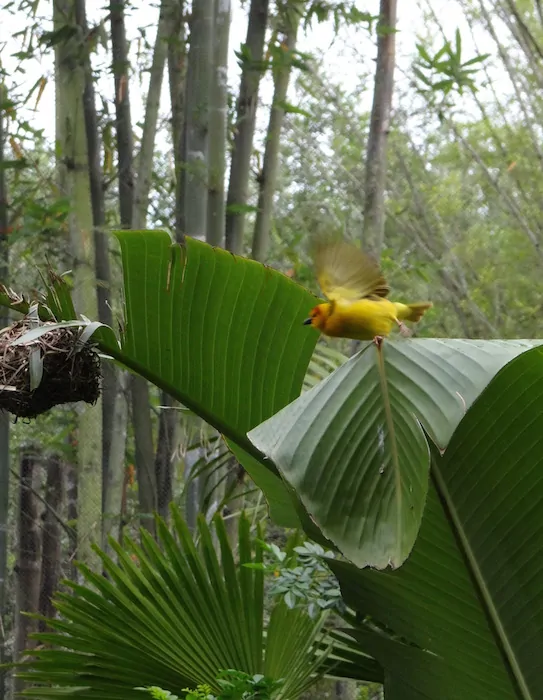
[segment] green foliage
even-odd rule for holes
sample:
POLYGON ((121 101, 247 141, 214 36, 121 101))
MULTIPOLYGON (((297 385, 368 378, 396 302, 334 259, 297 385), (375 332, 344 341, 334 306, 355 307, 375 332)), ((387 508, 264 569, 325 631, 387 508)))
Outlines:
POLYGON ((111 540, 118 563, 97 548, 107 577, 94 573, 84 565, 79 566, 85 584, 67 583, 73 593, 57 595, 56 606, 61 617, 46 622, 52 631, 35 635, 43 645, 16 668, 18 674, 33 684, 24 693, 44 699, 75 692, 82 698, 142 698, 135 687, 192 688, 207 683, 216 697, 241 698, 246 692, 258 699, 270 692, 281 698, 296 698, 318 679, 327 655, 322 649, 321 629, 324 617, 313 620, 301 609, 288 609, 281 600, 264 616, 264 572, 244 565, 262 562, 262 546, 250 534, 248 519, 242 516, 239 523, 239 565, 235 560, 222 519, 215 517, 213 530, 199 517, 197 547, 178 510, 172 508, 173 534, 163 520, 157 519, 158 544, 146 531, 141 531, 142 545, 128 538, 122 546, 111 540), (220 675, 220 669, 238 669, 225 676, 220 675), (219 541, 219 556, 215 551, 213 536, 219 541))
MULTIPOLYGON (((475 341, 420 339, 400 342, 386 341, 380 350, 371 345, 248 434, 258 449, 242 457, 254 459, 272 481, 262 485, 266 494, 273 494, 280 470, 289 508, 295 507, 294 490, 306 509, 296 509, 309 535, 347 554, 353 563, 338 558, 326 560, 339 580, 346 603, 358 612, 351 631, 333 632, 336 643, 330 658, 337 674, 354 674, 366 680, 384 681, 399 697, 416 698, 423 692, 457 700, 448 680, 459 672, 463 679, 457 688, 468 697, 509 698, 507 667, 520 659, 519 680, 529 688, 535 673, 518 641, 521 622, 508 616, 505 602, 513 596, 525 616, 539 586, 525 588, 514 576, 507 591, 500 590, 504 574, 492 568, 501 553, 515 551, 512 539, 504 551, 499 549, 504 539, 515 534, 517 543, 539 542, 537 519, 529 519, 527 535, 514 529, 525 502, 539 504, 540 490, 533 476, 541 428, 526 434, 526 405, 537 418, 541 378, 541 350, 528 348, 539 341, 475 341), (483 435, 495 447, 488 455, 478 447, 470 452, 474 436, 483 435), (431 448, 431 480, 428 485, 428 461, 422 462, 413 447, 431 448), (390 562, 402 568, 395 571, 355 567, 369 563, 384 567, 390 562), (495 490, 497 507, 489 516, 484 499, 495 490), (512 530, 500 528, 505 517, 512 530), (522 448, 522 463, 514 456, 522 448), (490 434, 494 425, 500 440, 490 434)), ((177 252, 158 235, 126 232, 122 245, 128 322, 122 349, 112 348, 116 357, 191 400, 192 407, 220 417, 231 436, 243 430, 219 400, 230 377, 212 353, 201 358, 201 346, 192 339, 216 338, 216 321, 227 322, 231 338, 254 338, 227 287, 231 278, 246 285, 248 275, 276 275, 262 266, 248 272, 253 263, 226 255, 222 280, 223 300, 219 315, 209 303, 216 267, 209 246, 188 241, 186 263, 179 278, 177 252), (176 350, 160 323, 184 318, 182 345, 192 364, 186 374, 180 374, 168 348, 176 350), (182 289, 175 314, 162 313, 172 302, 170 291, 182 289)), ((300 587, 292 574, 286 574, 277 615, 269 623, 284 630, 267 634, 267 644, 285 644, 284 617, 295 612, 301 615, 313 593, 309 576, 300 587)), ((274 300, 284 294, 285 306, 280 318, 289 320, 295 338, 302 307, 288 308, 287 299, 312 299, 287 277, 277 276, 274 300)), ((265 401, 259 375, 254 382, 227 384, 238 398, 265 401)), ((269 375, 268 389, 301 362, 300 354, 285 348, 279 372, 269 375)), ((287 676, 282 672, 249 667, 220 658, 215 668, 240 668, 247 673, 263 673, 275 679, 287 676)), ((161 687, 193 687, 214 677, 208 670, 190 683, 164 682, 156 672, 142 684, 160 681, 161 687)), ((176 632, 161 617, 155 624, 170 635, 163 649, 175 648, 176 632)), ((263 577, 261 544, 259 561, 246 560, 244 570, 263 577)), ((202 606, 208 622, 223 614, 220 608, 202 606)), ((153 573, 144 590, 162 590, 153 573)), ((308 634, 305 628, 295 640, 291 625, 288 641, 296 644, 308 634)), ((190 626, 188 644, 203 624, 190 626)), ((529 633, 535 647, 539 644, 538 630, 529 633)), ((227 343, 219 355, 223 362, 229 351, 227 343)), ((525 580, 538 573, 525 568, 525 580)), ((215 626, 208 638, 218 638, 215 626)), ((108 344, 96 335, 105 350, 108 344)), ((62 599, 62 610, 71 604, 62 599)))
POLYGON ((379 684, 372 683, 370 684, 365 684, 360 687, 358 691, 357 700, 380 700, 382 696, 382 686, 379 684))
POLYGON ((322 610, 335 610, 343 614, 345 609, 337 581, 325 563, 327 558, 334 558, 334 552, 325 549, 316 543, 306 541, 302 544, 281 550, 274 544, 262 543, 266 556, 265 563, 258 566, 272 577, 268 591, 271 596, 281 596, 288 608, 301 607, 307 609, 308 614, 313 618, 320 615, 322 610))
POLYGON ((287 114, 296 114, 307 117, 310 117, 310 113, 303 109, 297 106, 285 101, 280 101, 275 103, 276 106, 281 108, 287 114))
POLYGON ((231 213, 235 214, 240 213, 253 213, 257 211, 257 207, 251 205, 231 203, 226 208, 227 213, 231 213))
POLYGON ((475 76, 480 68, 480 64, 488 58, 489 54, 478 55, 466 61, 462 61, 462 43, 460 31, 456 29, 454 46, 450 41, 446 41, 440 49, 432 56, 421 42, 417 44, 418 60, 413 67, 414 74, 426 88, 419 88, 422 92, 429 91, 430 93, 441 94, 445 97, 455 89, 461 96, 466 88, 472 91, 476 90, 475 76))
POLYGON ((310 54, 294 49, 286 50, 282 44, 271 44, 268 49, 268 68, 273 71, 280 71, 290 67, 305 71, 309 71, 309 62, 312 57, 310 54))
POLYGON ((361 647, 385 666, 385 691, 398 698, 438 697, 447 700, 484 697, 490 700, 537 696, 541 681, 541 667, 533 651, 543 648, 543 624, 540 606, 543 572, 532 557, 543 545, 540 511, 543 506, 543 492, 539 471, 542 436, 543 352, 539 347, 519 355, 498 373, 463 417, 443 455, 432 450, 432 479, 420 534, 409 559, 398 572, 376 572, 336 560, 328 562, 339 580, 345 602, 359 612, 357 628, 352 633, 355 648, 361 647), (375 631, 375 620, 381 625, 378 635, 375 631), (525 690, 519 695, 513 683, 525 690))
POLYGON ((186 692, 185 700, 214 700, 215 696, 212 694, 210 686, 206 684, 198 685, 194 690, 188 689, 190 688, 184 689, 186 692))
POLYGON ((267 678, 261 674, 250 675, 243 672, 232 670, 226 670, 219 673, 218 682, 222 690, 216 700, 268 700, 276 694, 283 684, 283 679, 274 680, 267 678))
MULTIPOLYGON (((172 693, 157 686, 150 686, 146 687, 137 687, 136 690, 147 691, 154 700, 179 700, 179 696, 172 694, 172 693)), ((204 698, 211 694, 211 688, 206 685, 200 685, 196 687, 195 697, 200 693, 200 697, 204 698)))
POLYGON ((262 59, 253 59, 249 46, 244 43, 240 45, 240 49, 233 52, 238 60, 239 67, 243 69, 245 67, 255 71, 265 72, 269 68, 269 64, 268 60, 262 59))
MULTIPOLYGON (((221 691, 214 696, 211 686, 207 684, 198 684, 195 689, 184 688, 185 700, 269 700, 282 684, 282 680, 275 681, 267 678, 261 674, 252 675, 242 672, 230 669, 220 672, 216 679, 221 691)), ((154 700, 179 700, 179 697, 156 686, 150 686, 146 688, 136 688, 140 690, 147 690, 154 700)))
POLYGON ((430 462, 428 447, 421 425, 440 449, 444 449, 464 413, 500 367, 531 345, 524 342, 491 341, 483 344, 469 341, 419 339, 408 342, 386 342, 383 351, 370 344, 330 376, 248 434, 256 447, 270 459, 297 494, 324 536, 358 566, 398 567, 407 559, 416 539, 424 511, 430 462))
MULTIPOLYGON (((357 565, 400 566, 410 553, 420 527, 427 489, 429 462, 428 447, 420 422, 440 448, 445 447, 463 412, 503 364, 530 346, 525 343, 486 343, 420 340, 404 343, 386 342, 384 354, 372 345, 345 364, 338 371, 286 406, 299 393, 316 335, 300 324, 315 299, 287 278, 260 265, 189 239, 185 251, 171 244, 166 232, 118 232, 122 246, 127 312, 126 330, 120 349, 111 335, 98 328, 94 337, 101 343, 102 349, 155 382, 229 437, 229 446, 267 496, 274 518, 289 524, 302 523, 308 534, 322 543, 325 537, 357 565), (254 299, 248 314, 246 299, 254 299), (328 487, 334 474, 337 486, 328 487)), ((84 332, 88 338, 94 329, 91 324, 84 332)))
POLYGON ((308 5, 305 16, 305 26, 309 26, 314 18, 320 23, 327 21, 332 19, 335 33, 337 33, 342 24, 353 25, 363 24, 367 26, 368 31, 371 32, 373 25, 380 17, 359 9, 354 2, 329 2, 326 0, 312 0, 308 5))
POLYGON ((40 41, 46 48, 52 48, 58 44, 65 43, 77 37, 79 31, 77 26, 71 25, 67 23, 56 30, 52 31, 44 31, 40 37, 40 41))
POLYGON ((21 169, 28 167, 28 163, 23 159, 18 160, 4 160, 0 162, 0 170, 21 169))
MULTIPOLYGON (((143 375, 205 420, 228 439, 229 445, 255 482, 265 491, 274 519, 285 526, 298 526, 300 522, 296 510, 296 501, 246 438, 247 431, 299 395, 318 334, 301 324, 316 301, 315 297, 280 273, 254 262, 189 238, 184 247, 175 245, 166 231, 120 231, 115 234, 120 241, 123 265, 126 317, 120 344, 111 331, 94 323, 81 322, 86 340, 92 335, 103 352, 143 375)), ((19 309, 26 301, 18 295, 0 294, 0 303, 19 309)), ((65 313, 57 306, 55 317, 72 318, 70 309, 65 313)), ((47 306, 41 305, 39 313, 51 315, 47 306)))

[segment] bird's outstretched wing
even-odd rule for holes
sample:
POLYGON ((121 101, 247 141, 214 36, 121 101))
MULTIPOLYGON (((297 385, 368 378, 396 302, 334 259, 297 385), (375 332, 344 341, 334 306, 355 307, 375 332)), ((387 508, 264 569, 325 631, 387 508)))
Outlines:
POLYGON ((386 297, 390 291, 387 283, 382 274, 378 264, 373 258, 363 252, 355 246, 342 240, 332 239, 326 239, 321 237, 314 240, 311 246, 311 251, 318 281, 323 293, 329 300, 334 301, 341 299, 352 301, 367 297, 386 297))

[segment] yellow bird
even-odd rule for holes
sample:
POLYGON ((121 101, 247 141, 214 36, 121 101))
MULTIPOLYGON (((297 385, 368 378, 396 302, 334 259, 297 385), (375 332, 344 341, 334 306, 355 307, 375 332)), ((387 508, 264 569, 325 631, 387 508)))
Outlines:
POLYGON ((376 261, 354 246, 344 241, 321 240, 313 245, 313 256, 317 278, 323 293, 329 301, 315 306, 304 323, 318 329, 326 335, 361 340, 374 340, 379 343, 397 325, 402 335, 410 335, 410 332, 403 322, 408 321, 416 323, 433 304, 429 302, 405 304, 388 300, 389 287, 376 261))

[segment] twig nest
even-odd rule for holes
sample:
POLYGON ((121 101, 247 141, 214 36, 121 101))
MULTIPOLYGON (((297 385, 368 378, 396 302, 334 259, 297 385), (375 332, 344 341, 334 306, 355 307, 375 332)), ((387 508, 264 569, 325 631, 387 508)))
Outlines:
MULTIPOLYGON (((13 344, 22 336, 37 325, 35 321, 22 320, 0 331, 0 409, 8 411, 18 417, 33 418, 60 404, 82 401, 94 404, 100 395, 100 360, 95 348, 78 340, 82 329, 71 327, 60 328, 55 327, 27 343, 13 344)), ((52 323, 39 323, 39 328, 56 325, 52 323)))

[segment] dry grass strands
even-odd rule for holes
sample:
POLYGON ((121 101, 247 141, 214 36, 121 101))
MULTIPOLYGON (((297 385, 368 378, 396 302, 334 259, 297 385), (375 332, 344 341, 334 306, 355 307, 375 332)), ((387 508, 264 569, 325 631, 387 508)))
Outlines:
POLYGON ((81 401, 94 404, 100 395, 100 360, 95 350, 88 345, 81 345, 78 341, 81 332, 80 328, 54 328, 28 344, 13 345, 14 341, 36 325, 24 320, 14 324, 0 332, 0 409, 8 411, 18 417, 33 418, 60 404, 81 401), (38 386, 31 388, 31 382, 38 386), (32 371, 30 363, 35 363, 32 371))

